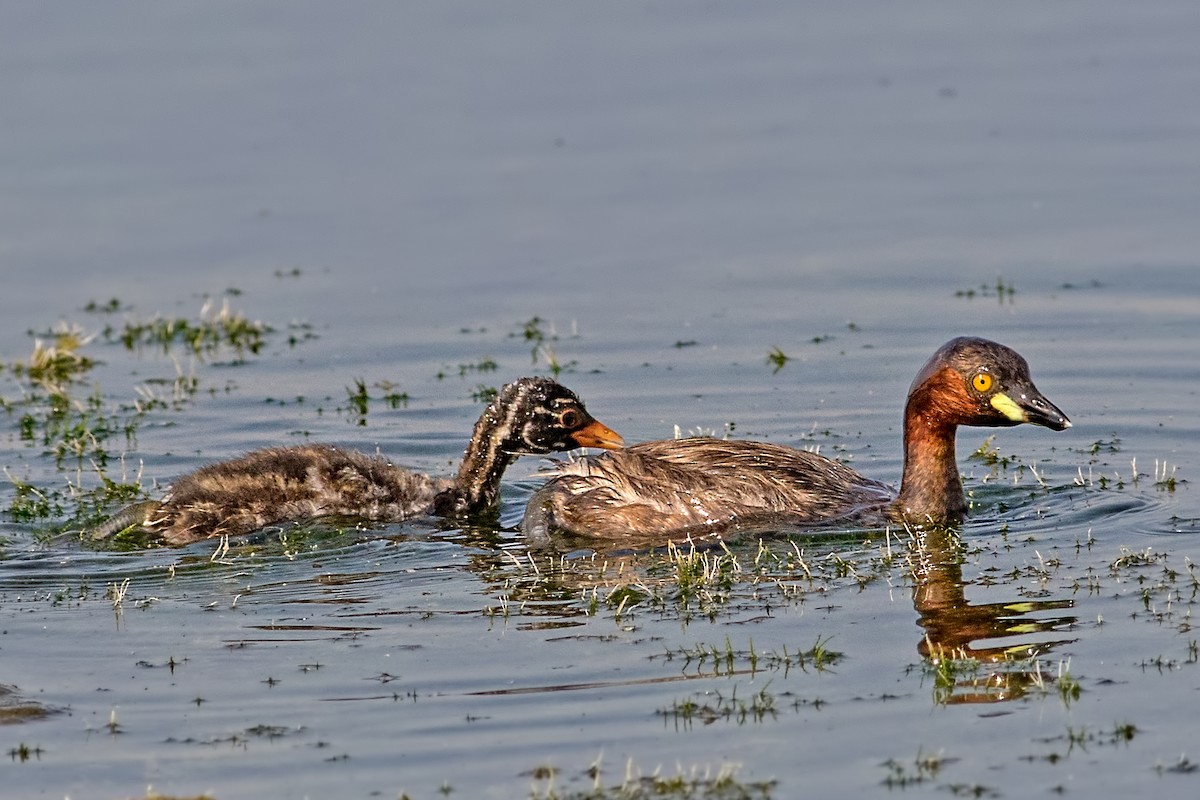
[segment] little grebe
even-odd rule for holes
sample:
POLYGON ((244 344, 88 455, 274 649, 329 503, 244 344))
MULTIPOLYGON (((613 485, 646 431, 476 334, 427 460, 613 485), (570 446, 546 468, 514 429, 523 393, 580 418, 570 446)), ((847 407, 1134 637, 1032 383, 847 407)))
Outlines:
POLYGON ((676 538, 746 527, 791 526, 833 522, 868 525, 896 522, 952 524, 962 520, 967 508, 955 458, 955 433, 958 425, 1003 426, 1032 423, 1060 431, 1072 425, 1065 415, 1041 394, 1032 383, 1026 361, 1012 349, 982 338, 956 338, 939 349, 918 373, 909 391, 904 418, 904 467, 899 495, 886 485, 862 476, 840 463, 814 453, 768 443, 699 437, 643 443, 602 455, 557 464, 551 479, 528 503, 522 528, 533 541, 545 539, 551 531, 606 538, 676 538))
POLYGON ((576 447, 614 448, 622 446, 621 436, 591 417, 577 395, 550 379, 522 378, 503 387, 478 419, 456 478, 436 478, 395 466, 383 458, 321 444, 265 448, 231 461, 210 464, 175 481, 163 500, 134 503, 90 533, 97 540, 128 529, 140 529, 173 546, 216 536, 246 534, 275 523, 334 515, 357 517, 375 521, 400 521, 426 514, 466 517, 490 508, 497 500, 502 472, 520 455, 567 451, 576 447))

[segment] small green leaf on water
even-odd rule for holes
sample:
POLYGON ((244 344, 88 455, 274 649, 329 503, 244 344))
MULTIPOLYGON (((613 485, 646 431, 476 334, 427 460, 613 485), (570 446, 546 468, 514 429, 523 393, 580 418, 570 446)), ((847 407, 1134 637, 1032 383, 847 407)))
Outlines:
POLYGON ((776 373, 791 359, 777 346, 773 346, 767 357, 767 363, 774 366, 773 372, 776 373))

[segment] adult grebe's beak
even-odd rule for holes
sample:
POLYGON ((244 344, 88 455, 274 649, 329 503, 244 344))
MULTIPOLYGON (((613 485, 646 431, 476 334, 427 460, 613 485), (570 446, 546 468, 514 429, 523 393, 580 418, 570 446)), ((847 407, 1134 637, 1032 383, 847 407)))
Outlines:
POLYGON ((1035 424, 1059 431, 1069 428, 1073 425, 1065 414, 1045 397, 1032 383, 1025 383, 1009 393, 994 395, 991 399, 991 405, 1015 423, 1022 422, 1035 424))
POLYGON ((624 446, 623 438, 617 433, 598 421, 594 419, 582 428, 570 434, 570 438, 579 446, 607 449, 618 449, 624 446))

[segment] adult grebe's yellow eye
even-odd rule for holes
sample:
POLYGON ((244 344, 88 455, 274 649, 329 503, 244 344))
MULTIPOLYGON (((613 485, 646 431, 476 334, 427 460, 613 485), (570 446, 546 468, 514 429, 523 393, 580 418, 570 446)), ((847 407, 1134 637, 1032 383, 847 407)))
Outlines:
POLYGON ((989 373, 981 372, 975 375, 972 380, 972 384, 975 389, 980 392, 989 392, 993 385, 993 378, 989 373))

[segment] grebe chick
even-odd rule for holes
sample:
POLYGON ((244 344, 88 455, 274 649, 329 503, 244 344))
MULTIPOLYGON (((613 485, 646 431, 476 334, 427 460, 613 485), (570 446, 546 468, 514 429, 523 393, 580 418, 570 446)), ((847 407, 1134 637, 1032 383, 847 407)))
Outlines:
POLYGON ((527 507, 522 527, 532 540, 545 540, 552 531, 610 539, 661 540, 747 528, 812 525, 835 522, 871 526, 897 522, 944 525, 960 522, 967 510, 955 457, 955 434, 958 426, 1011 426, 1027 422, 1062 431, 1072 424, 1032 383, 1026 361, 1012 349, 986 339, 961 337, 944 344, 921 369, 910 387, 904 415, 904 466, 900 492, 861 475, 838 462, 810 452, 763 442, 701 438, 655 441, 555 466, 552 479, 533 496, 527 507))
POLYGON ((427 514, 468 517, 492 507, 498 499, 501 475, 519 455, 566 451, 578 447, 614 448, 622 446, 621 436, 593 418, 577 395, 549 378, 522 378, 503 387, 479 417, 456 478, 433 477, 395 466, 383 458, 327 445, 315 444, 259 449, 234 460, 210 464, 175 481, 162 501, 147 501, 130 505, 90 534, 96 540, 130 529, 144 530, 169 545, 177 546, 215 536, 246 534, 275 523, 337 515, 380 521, 400 521, 427 514))

